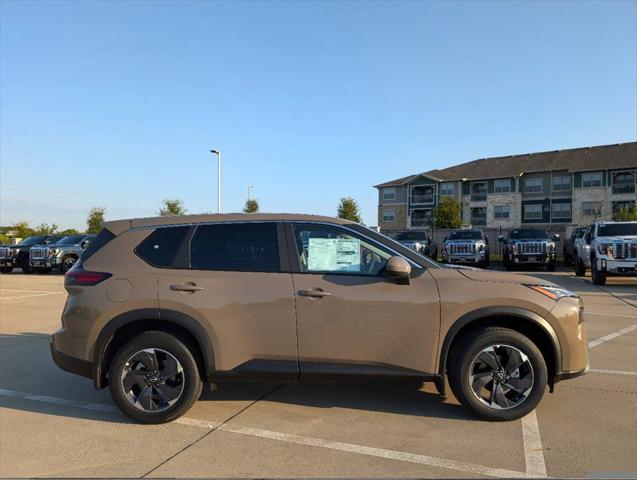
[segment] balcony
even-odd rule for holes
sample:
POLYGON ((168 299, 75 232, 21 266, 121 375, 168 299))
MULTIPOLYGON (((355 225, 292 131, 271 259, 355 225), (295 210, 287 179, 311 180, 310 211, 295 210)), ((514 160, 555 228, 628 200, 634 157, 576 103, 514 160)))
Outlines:
POLYGON ((433 204, 434 202, 434 195, 432 194, 412 194, 411 199, 411 204, 433 204))
POLYGON ((614 184, 612 187, 612 193, 615 194, 620 194, 635 193, 635 185, 626 183, 627 184, 614 184))

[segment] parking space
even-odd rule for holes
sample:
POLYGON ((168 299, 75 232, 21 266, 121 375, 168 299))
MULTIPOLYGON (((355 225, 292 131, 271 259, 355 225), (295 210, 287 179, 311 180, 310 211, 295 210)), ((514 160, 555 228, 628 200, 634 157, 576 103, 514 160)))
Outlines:
POLYGON ((441 399, 428 384, 290 384, 248 383, 226 384, 215 392, 206 392, 185 418, 167 425, 147 426, 134 424, 117 412, 106 391, 94 391, 91 381, 58 370, 49 358, 49 336, 57 327, 65 299, 62 275, 0 275, 0 475, 4 477, 30 476, 129 477, 513 477, 614 475, 637 470, 637 280, 611 279, 602 289, 591 284, 590 277, 576 278, 569 272, 530 272, 578 292, 585 302, 593 371, 587 375, 558 385, 554 394, 547 393, 538 410, 519 422, 490 423, 474 420, 451 398, 441 399))

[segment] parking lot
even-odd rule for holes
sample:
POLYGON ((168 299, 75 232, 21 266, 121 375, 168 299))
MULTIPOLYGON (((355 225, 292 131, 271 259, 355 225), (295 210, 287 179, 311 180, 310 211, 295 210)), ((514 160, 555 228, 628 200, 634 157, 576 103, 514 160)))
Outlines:
POLYGON ((95 391, 91 381, 61 371, 51 362, 48 337, 57 327, 66 296, 61 275, 25 275, 18 273, 0 276, 0 471, 2 477, 349 477, 564 477, 637 475, 637 279, 610 279, 602 289, 591 284, 590 276, 575 278, 570 270, 552 273, 536 272, 532 274, 574 290, 584 298, 593 370, 587 375, 558 385, 554 394, 547 393, 537 411, 522 420, 505 423, 487 423, 470 418, 452 397, 442 400, 430 385, 381 383, 373 384, 306 384, 230 383, 213 392, 206 392, 186 417, 171 424, 152 426, 134 424, 115 409, 106 390, 95 391))

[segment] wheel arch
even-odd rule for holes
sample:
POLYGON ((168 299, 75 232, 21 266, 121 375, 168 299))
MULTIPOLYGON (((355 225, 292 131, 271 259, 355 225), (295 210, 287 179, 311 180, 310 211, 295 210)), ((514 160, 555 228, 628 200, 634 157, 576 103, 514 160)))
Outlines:
POLYGON ((172 333, 184 341, 191 350, 197 361, 202 378, 206 380, 210 378, 214 369, 214 358, 212 344, 208 335, 203 327, 193 318, 180 312, 166 309, 140 309, 121 314, 110 320, 101 330, 96 340, 93 355, 93 378, 97 389, 104 388, 108 383, 107 373, 111 361, 115 353, 120 346, 135 335, 150 330, 160 330, 172 333))
POLYGON ((552 392, 554 380, 556 374, 561 371, 561 350, 559 340, 553 327, 543 318, 534 312, 522 308, 512 307, 486 307, 467 313, 454 322, 452 326, 448 331, 443 341, 440 355, 437 387, 444 395, 444 381, 446 374, 449 355, 455 344, 464 334, 473 329, 486 326, 498 326, 512 329, 530 338, 539 348, 546 361, 549 374, 549 385, 552 392))

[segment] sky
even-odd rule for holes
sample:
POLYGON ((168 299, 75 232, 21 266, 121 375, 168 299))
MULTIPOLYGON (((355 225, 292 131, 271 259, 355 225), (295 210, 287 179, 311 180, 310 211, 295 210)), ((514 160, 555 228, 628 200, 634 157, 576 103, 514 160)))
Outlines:
POLYGON ((190 213, 216 211, 216 160, 208 150, 216 148, 222 151, 222 211, 241 211, 250 186, 263 211, 335 215, 339 198, 350 195, 359 202, 366 225, 377 225, 377 192, 372 185, 399 177, 485 157, 634 141, 637 137, 637 1, 500 2, 366 1, 276 2, 172 1, 0 1, 0 225, 23 220, 83 230, 89 208, 104 205, 107 219, 155 216, 164 197, 181 198, 190 213))

